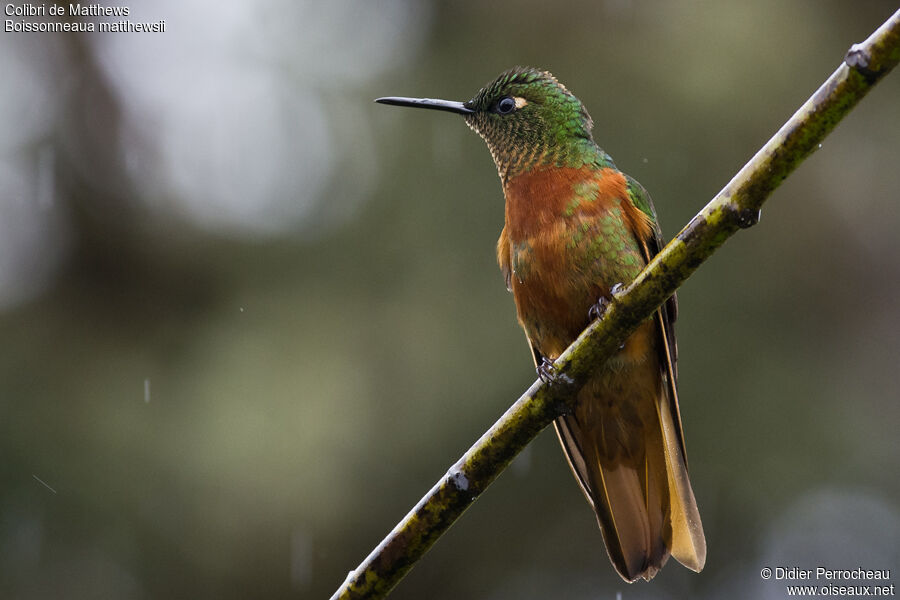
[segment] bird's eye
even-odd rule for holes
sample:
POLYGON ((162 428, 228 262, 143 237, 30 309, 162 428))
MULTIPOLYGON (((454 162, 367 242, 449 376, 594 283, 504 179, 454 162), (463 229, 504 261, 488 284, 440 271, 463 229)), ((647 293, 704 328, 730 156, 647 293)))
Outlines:
POLYGON ((515 100, 509 96, 505 96, 497 102, 496 108, 496 112, 502 115, 508 114, 512 112, 517 108, 515 100))

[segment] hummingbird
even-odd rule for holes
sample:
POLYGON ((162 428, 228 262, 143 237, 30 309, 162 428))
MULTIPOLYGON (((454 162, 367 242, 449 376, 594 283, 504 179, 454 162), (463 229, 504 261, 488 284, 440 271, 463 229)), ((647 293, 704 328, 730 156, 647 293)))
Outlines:
MULTIPOLYGON (((553 381, 553 361, 613 302, 621 286, 632 281, 664 243, 650 195, 636 180, 618 170, 610 156, 592 139, 593 122, 582 102, 549 72, 526 66, 506 70, 466 102, 386 96, 375 102, 457 113, 486 142, 499 174, 505 201, 505 221, 497 246, 497 258, 541 379, 553 381)), ((697 573, 705 565, 706 545, 695 497, 690 483, 677 394, 676 347, 673 325, 678 307, 674 295, 628 337, 617 353, 593 373, 576 398, 573 411, 556 418, 554 425, 571 470, 596 515, 611 563, 624 581, 650 580, 671 556, 697 573)))

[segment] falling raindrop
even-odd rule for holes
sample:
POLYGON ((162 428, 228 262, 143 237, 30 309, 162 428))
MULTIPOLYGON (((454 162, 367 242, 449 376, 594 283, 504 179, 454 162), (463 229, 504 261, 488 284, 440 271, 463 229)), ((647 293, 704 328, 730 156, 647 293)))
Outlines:
POLYGON ((149 403, 150 401, 150 380, 151 379, 147 378, 144 381, 144 399, 145 403, 149 403))
POLYGON ((511 469, 514 474, 518 476, 524 476, 528 474, 532 468, 533 456, 532 447, 529 445, 518 455, 512 463, 511 469))
POLYGON ((39 152, 38 158, 36 194, 38 206, 44 209, 50 209, 54 203, 56 182, 55 179, 55 153, 53 147, 49 145, 44 145, 39 152))
POLYGON ((40 483, 54 494, 57 494, 57 491, 52 487, 37 476, 37 475, 33 474, 32 476, 36 481, 40 483))
POLYGON ((308 588, 312 577, 312 567, 313 543, 311 535, 303 529, 298 527, 293 530, 291 537, 291 552, 290 565, 291 579, 294 589, 300 590, 308 588))

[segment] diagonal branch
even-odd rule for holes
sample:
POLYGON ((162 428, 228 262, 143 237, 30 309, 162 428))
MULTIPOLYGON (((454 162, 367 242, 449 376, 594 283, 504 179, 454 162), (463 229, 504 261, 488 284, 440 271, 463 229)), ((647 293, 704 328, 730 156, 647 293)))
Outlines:
POLYGON ((348 577, 331 599, 383 598, 528 443, 555 418, 572 409, 577 390, 583 386, 587 376, 616 352, 623 340, 648 317, 731 235, 758 222, 762 204, 780 183, 814 150, 834 127, 878 81, 900 62, 900 9, 864 42, 852 46, 841 65, 797 112, 684 229, 649 263, 633 282, 613 302, 601 320, 595 321, 554 363, 557 376, 551 385, 536 381, 467 452, 348 577))

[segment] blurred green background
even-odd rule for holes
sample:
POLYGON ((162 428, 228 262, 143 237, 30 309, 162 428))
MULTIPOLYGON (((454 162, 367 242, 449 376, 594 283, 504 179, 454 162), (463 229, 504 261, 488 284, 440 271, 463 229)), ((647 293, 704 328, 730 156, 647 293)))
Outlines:
MULTIPOLYGON (((167 20, 165 34, 1 34, 0 39, 0 563, 1 598, 326 598, 436 480, 536 377, 493 254, 504 214, 500 186, 488 152, 457 116, 375 106, 377 95, 404 95, 466 100, 502 70, 519 63, 549 69, 588 105, 599 143, 653 194, 664 231, 671 237, 711 198, 838 65, 850 45, 865 38, 897 8, 895 2, 795 1, 424 2, 417 0, 221 3, 199 0, 130 2, 131 21, 167 20)), ((900 238, 900 73, 893 73, 874 90, 767 204, 759 226, 734 238, 679 290, 680 387, 691 473, 710 548, 707 568, 698 576, 671 562, 651 584, 624 585, 609 564, 594 518, 567 467, 552 430, 543 432, 394 591, 393 598, 782 598, 785 583, 760 579, 762 566, 900 568, 900 238)))

